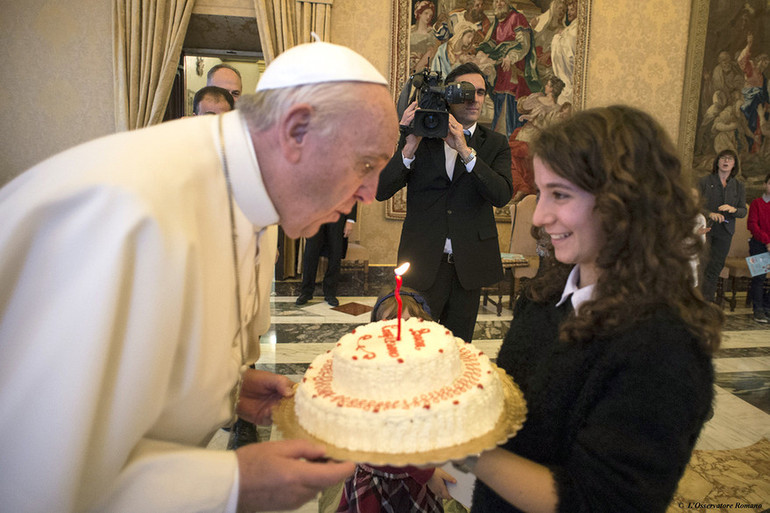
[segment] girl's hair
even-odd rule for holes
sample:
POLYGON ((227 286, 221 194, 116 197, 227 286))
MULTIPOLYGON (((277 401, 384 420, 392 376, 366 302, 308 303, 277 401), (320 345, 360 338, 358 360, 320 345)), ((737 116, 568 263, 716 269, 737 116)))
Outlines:
MULTIPOLYGON (((600 272, 593 299, 581 305, 579 316, 572 315, 562 325, 559 336, 561 340, 587 341, 595 337, 615 333, 627 327, 629 322, 648 318, 663 305, 679 316, 708 352, 714 352, 720 343, 721 311, 705 301, 696 289, 690 261, 699 254, 703 243, 694 233, 698 207, 683 176, 674 146, 660 125, 647 114, 627 106, 612 106, 579 112, 562 122, 546 128, 531 146, 531 153, 557 174, 595 196, 595 212, 600 222, 605 242, 597 261, 600 272)), ((531 300, 542 302, 559 298, 571 266, 547 261, 542 274, 531 280, 524 292, 531 300)), ((553 248, 549 246, 546 258, 553 258, 553 248)))
POLYGON ((712 169, 712 174, 718 173, 719 167, 719 161, 722 156, 727 155, 732 156, 734 160, 734 165, 732 171, 731 169, 730 178, 734 177, 739 174, 740 170, 740 161, 738 156, 736 152, 730 149, 723 149, 717 156, 713 162, 712 169))
MULTIPOLYGON (((402 317, 404 312, 408 312, 411 317, 421 318, 425 320, 432 320, 427 302, 417 291, 407 287, 403 287, 399 290, 402 301, 402 317)), ((388 291, 380 295, 371 313, 371 321, 375 322, 380 320, 393 319, 397 318, 397 301, 395 297, 395 291, 389 288, 388 291)))

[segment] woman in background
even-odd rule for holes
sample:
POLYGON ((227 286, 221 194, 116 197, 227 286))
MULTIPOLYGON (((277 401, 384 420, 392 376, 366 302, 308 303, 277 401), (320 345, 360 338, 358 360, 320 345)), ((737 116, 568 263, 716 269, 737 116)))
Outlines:
POLYGON ((617 106, 581 111, 563 122, 546 128, 531 146, 539 198, 532 222, 547 233, 557 262, 530 282, 517 302, 511 327, 501 347, 496 363, 513 377, 524 393, 529 414, 521 431, 504 445, 466 462, 478 478, 472 512, 541 511, 624 511, 665 512, 709 412, 713 395, 712 353, 720 343, 721 313, 695 290, 691 261, 702 244, 694 232, 698 208, 683 177, 674 146, 658 123, 646 114, 628 107, 617 106))
POLYGON ((708 254, 704 268, 703 281, 701 288, 703 297, 709 301, 714 301, 718 278, 721 272, 728 254, 735 229, 735 219, 745 217, 747 213, 745 187, 737 178, 740 171, 740 163, 737 155, 733 150, 727 149, 721 151, 714 161, 711 174, 701 178, 698 183, 699 193, 704 202, 705 214, 708 219, 711 228, 707 234, 708 254))

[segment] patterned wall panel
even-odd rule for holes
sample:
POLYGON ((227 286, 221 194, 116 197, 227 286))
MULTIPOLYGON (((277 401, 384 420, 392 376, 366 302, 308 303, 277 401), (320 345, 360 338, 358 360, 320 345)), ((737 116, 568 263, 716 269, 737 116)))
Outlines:
POLYGON ((0 145, 0 185, 45 158, 74 145, 114 131, 111 4, 102 0, 84 0, 68 3, 49 0, 27 0, 23 2, 3 2, 0 31, 4 35, 0 53, 0 67, 3 71, 3 79, 0 83, 2 141, 0 145))
POLYGON ((647 111, 658 119, 673 138, 677 137, 680 119, 690 11, 691 7, 689 1, 653 0, 593 0, 591 19, 591 31, 585 91, 587 107, 624 103, 647 111))

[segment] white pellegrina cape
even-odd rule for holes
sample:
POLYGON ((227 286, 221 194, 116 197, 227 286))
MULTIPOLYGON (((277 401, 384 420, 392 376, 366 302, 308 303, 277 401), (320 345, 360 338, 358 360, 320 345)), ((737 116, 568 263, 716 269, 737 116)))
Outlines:
MULTIPOLYGON (((204 449, 213 432, 233 418, 233 393, 243 366, 239 341, 228 198, 220 155, 218 116, 201 116, 105 137, 68 150, 37 165, 0 190, 0 467, 0 510, 17 513, 31 511, 103 511, 160 512, 223 511, 238 473, 235 453, 204 449)), ((223 115, 224 142, 237 203, 235 209, 244 325, 265 314, 267 297, 259 297, 255 265, 257 237, 279 219, 265 191, 246 128, 237 111, 223 115)), ((272 268, 275 247, 266 259, 272 268)))

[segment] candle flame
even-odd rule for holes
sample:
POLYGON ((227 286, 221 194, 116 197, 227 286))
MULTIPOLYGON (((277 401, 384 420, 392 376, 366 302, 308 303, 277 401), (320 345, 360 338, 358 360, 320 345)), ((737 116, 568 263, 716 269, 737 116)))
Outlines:
POLYGON ((395 274, 399 276, 403 275, 408 270, 410 266, 410 262, 406 262, 399 267, 394 270, 395 274))

